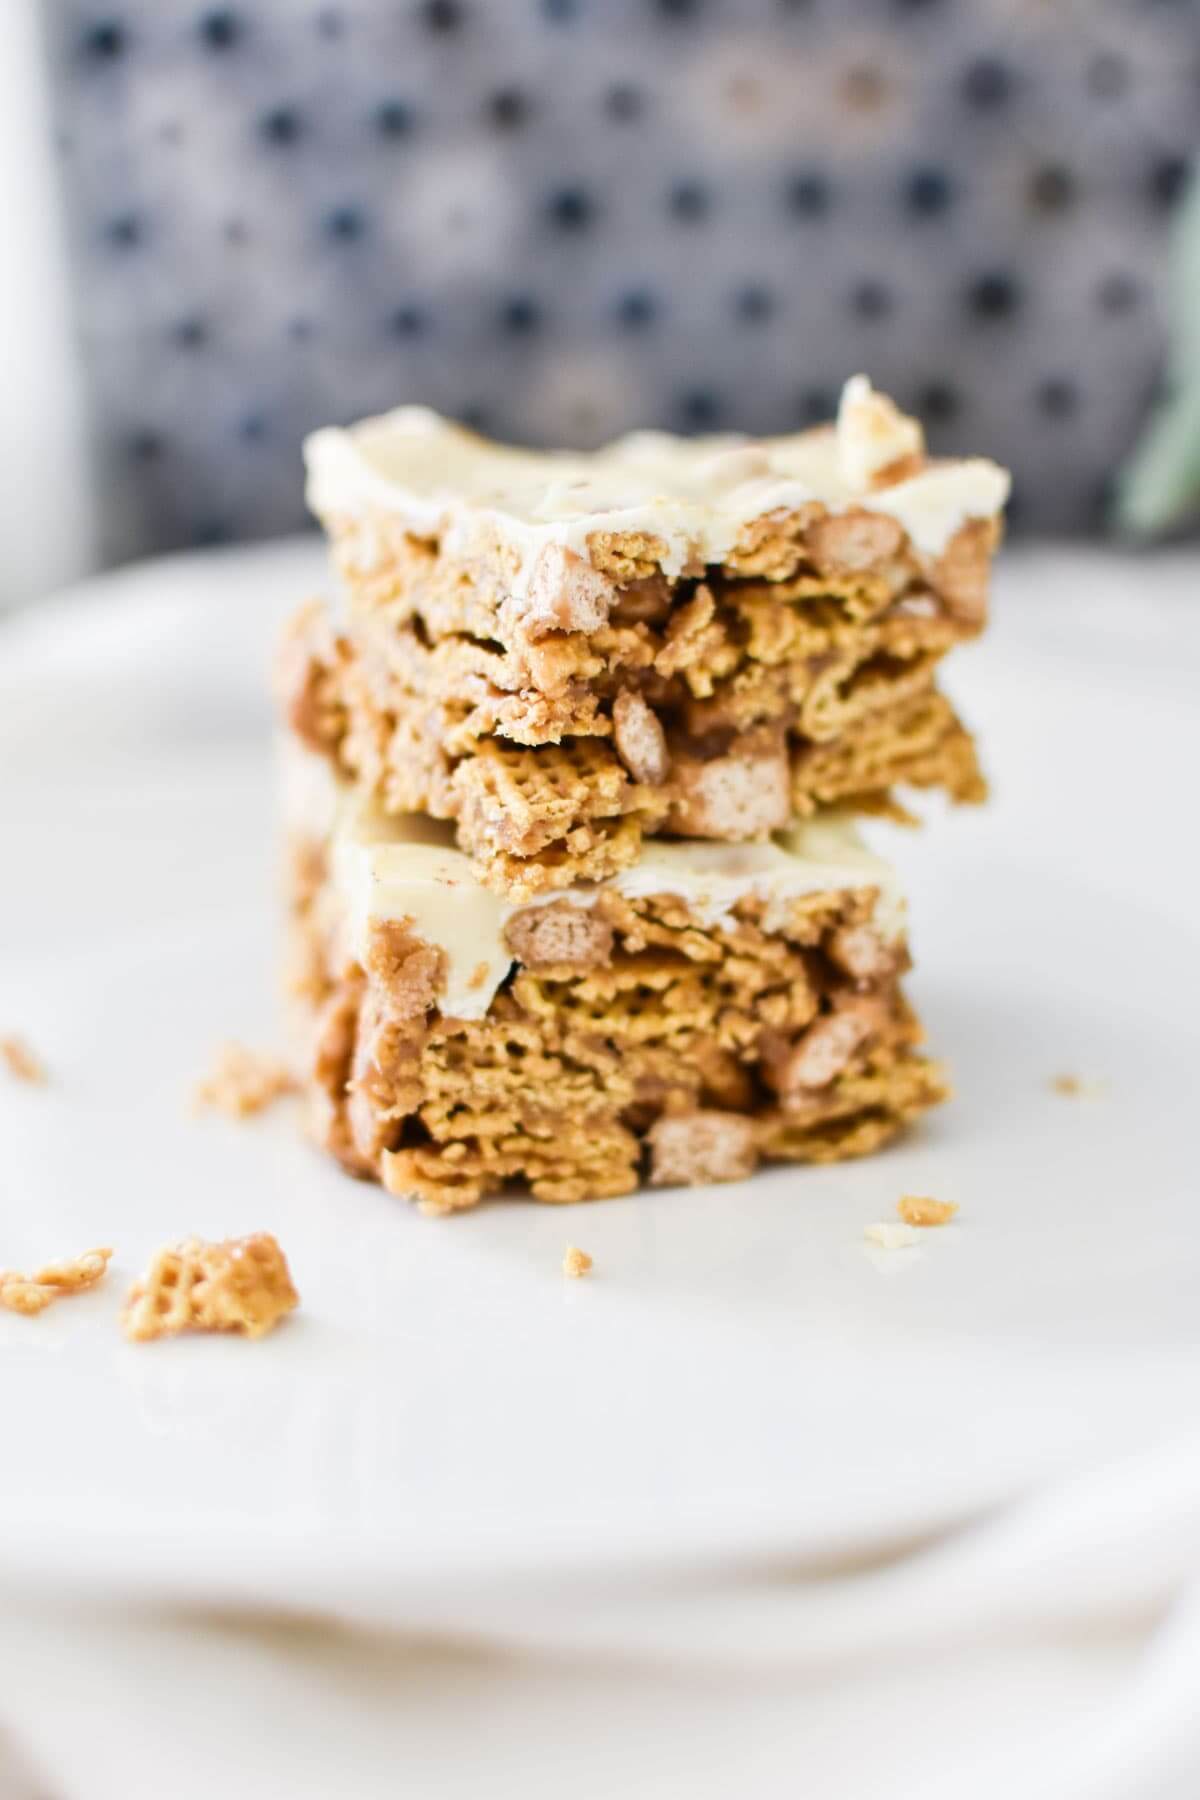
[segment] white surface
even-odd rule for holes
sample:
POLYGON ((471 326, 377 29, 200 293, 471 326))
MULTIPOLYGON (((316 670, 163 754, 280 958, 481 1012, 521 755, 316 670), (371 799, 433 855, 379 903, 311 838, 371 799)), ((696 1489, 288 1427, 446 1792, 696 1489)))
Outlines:
MULTIPOLYGON (((612 1691, 613 1732, 628 1731, 625 1792, 727 1793, 736 1766, 779 1793, 791 1729, 807 1748, 808 1796, 986 1794, 1000 1775, 1052 1796, 1193 1794, 1147 1773, 1159 1752, 1200 1780, 1176 1686, 1129 1689, 1139 1652, 1196 1563, 1200 1486, 1191 1445, 1200 1362, 1195 1155, 1197 852, 1185 788, 1198 764, 1196 564, 1050 556, 1010 563, 993 638, 961 659, 955 690, 984 739, 996 802, 885 842, 910 880, 918 1003, 960 1096, 925 1132, 873 1162, 561 1211, 507 1202, 439 1223, 328 1169, 296 1139, 287 1109, 243 1126, 188 1117, 187 1091, 224 1035, 268 1043, 274 1034, 270 768, 262 673, 278 613, 316 579, 317 552, 303 546, 196 558, 96 584, 86 598, 0 632, 0 733, 5 877, 0 893, 0 1026, 25 1031, 55 1072, 49 1090, 0 1086, 6 1264, 116 1244, 107 1286, 31 1321, 0 1316, 9 1472, 0 1490, 1 1654, 33 1748, 68 1777, 71 1760, 35 1699, 56 1666, 66 1687, 95 1677, 95 1623, 63 1631, 39 1603, 56 1592, 313 1610, 407 1632, 475 1633, 614 1656, 635 1644, 671 1668, 612 1691), (261 1228, 281 1236, 305 1303, 296 1319, 260 1345, 201 1339, 135 1349, 116 1335, 118 1294, 163 1238, 261 1228), (861 1235, 906 1190, 959 1200, 961 1220, 914 1251, 876 1252, 861 1235), (678 1762, 668 1733, 707 1708, 696 1660, 723 1664, 722 1706, 678 1762), (916 1656, 928 1659, 940 1742, 904 1726, 916 1656), (1103 1098, 1068 1101, 1047 1085, 1060 1070, 1105 1083, 1103 1098), (594 1276, 566 1284, 559 1267, 568 1240, 595 1256, 594 1276), (636 1695, 661 1695, 650 1761, 629 1746, 651 1740, 636 1695), (1143 1786, 1119 1786, 1121 1729, 1143 1786), (856 1726, 861 1709, 883 1723, 873 1750, 856 1726), (946 1695, 959 1705, 965 1735, 946 1734, 946 1695), (721 1761, 767 1734, 757 1761, 721 1761)), ((384 1792, 416 1693, 444 1723, 437 1792, 469 1791, 474 1745, 451 1725, 468 1704, 520 1709, 475 1669, 410 1668, 394 1645, 376 1667, 379 1696, 409 1693, 392 1724, 352 1725, 364 1692, 328 1686, 364 1745, 360 1792, 384 1792)), ((273 1646, 268 1632, 228 1654, 270 1663, 272 1691, 315 1679, 300 1639, 273 1646)), ((315 1721, 304 1720, 273 1768, 304 1762, 308 1775, 254 1793, 321 1792, 315 1721)), ((105 1631, 124 1685, 154 1652, 154 1620, 105 1631)), ((606 1792, 566 1758, 570 1732, 528 1791, 606 1792)), ((164 1720, 210 1652, 202 1633, 160 1679, 164 1720)), ((1195 1672, 1195 1618, 1158 1646, 1158 1671, 1195 1672)), ((550 1731, 558 1674, 544 1667, 528 1728, 550 1731)), ((194 1762, 195 1793, 220 1759, 206 1731, 194 1762)))

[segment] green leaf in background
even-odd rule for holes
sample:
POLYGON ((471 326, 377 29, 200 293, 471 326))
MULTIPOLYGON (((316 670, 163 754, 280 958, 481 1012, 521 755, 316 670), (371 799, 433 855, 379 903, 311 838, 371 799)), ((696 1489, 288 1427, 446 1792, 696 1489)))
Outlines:
POLYGON ((1167 309, 1170 343, 1168 363, 1168 394, 1157 409, 1142 440, 1119 478, 1115 512, 1117 523, 1131 534, 1148 535, 1165 530, 1200 510, 1200 180, 1193 178, 1181 209, 1167 277, 1167 309))

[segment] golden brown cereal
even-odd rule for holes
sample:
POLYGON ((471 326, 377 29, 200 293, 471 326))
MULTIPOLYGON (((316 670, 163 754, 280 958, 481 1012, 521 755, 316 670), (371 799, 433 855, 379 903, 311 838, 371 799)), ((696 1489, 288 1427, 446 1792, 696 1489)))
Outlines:
MULTIPOLYGON (((464 547, 416 537, 383 511, 326 520, 349 599, 342 633, 308 611, 288 639, 285 709, 306 743, 322 747, 340 772, 392 812, 415 811, 451 821, 486 885, 520 900, 583 880, 601 880, 636 861, 643 838, 665 832, 749 840, 799 815, 839 804, 901 817, 900 789, 940 787, 958 802, 978 802, 986 794, 972 739, 934 683, 942 656, 983 629, 996 520, 973 521, 933 560, 916 549, 894 518, 857 507, 832 514, 816 503, 749 522, 722 564, 665 572, 666 545, 647 533, 591 533, 585 555, 553 544, 542 550, 525 597, 518 597, 518 554, 482 516, 464 547)), ((923 463, 916 452, 872 477, 892 481, 923 463)))
POLYGON ((246 1117, 263 1111, 277 1099, 295 1090, 296 1081, 286 1064, 275 1057, 258 1052, 232 1041, 219 1049, 213 1073, 196 1085, 193 1096, 195 1110, 213 1109, 232 1117, 246 1117))
POLYGON ((48 1081, 47 1072, 42 1062, 26 1041, 15 1035, 0 1036, 0 1060, 13 1078, 30 1084, 43 1085, 48 1081))
POLYGON ((593 1259, 589 1253, 575 1246, 569 1246, 563 1256, 563 1274, 569 1278, 579 1279, 593 1269, 593 1259))
POLYGON ((62 1296, 87 1290, 103 1278, 113 1252, 111 1248, 97 1248, 67 1262, 47 1265, 28 1277, 13 1271, 0 1271, 0 1306, 19 1313, 34 1315, 62 1296))
POLYGON ((186 1331, 235 1332, 251 1338, 266 1334, 299 1302, 283 1252, 272 1234, 261 1233, 215 1243, 192 1239, 157 1251, 145 1275, 131 1288, 121 1320, 125 1334, 131 1341, 145 1341, 186 1331))
POLYGON ((903 1221, 914 1227, 936 1227, 947 1224, 960 1210, 956 1202, 942 1201, 929 1196, 903 1195, 897 1203, 897 1211, 903 1221))

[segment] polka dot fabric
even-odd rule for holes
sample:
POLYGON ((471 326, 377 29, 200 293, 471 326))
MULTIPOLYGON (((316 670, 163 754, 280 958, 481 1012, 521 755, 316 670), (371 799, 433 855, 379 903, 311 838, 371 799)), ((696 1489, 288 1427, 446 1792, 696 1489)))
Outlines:
POLYGON ((1130 446, 1151 400, 1164 349, 1159 305, 1169 227, 1200 131, 1200 0, 569 0, 349 0, 334 6, 279 0, 207 8, 168 0, 48 0, 45 13, 109 557, 290 530, 303 522, 298 446, 308 428, 417 399, 515 441, 593 444, 633 425, 784 432, 828 415, 843 376, 861 368, 925 418, 936 451, 986 450, 1014 467, 1017 529, 1097 530, 1114 467, 1130 446))

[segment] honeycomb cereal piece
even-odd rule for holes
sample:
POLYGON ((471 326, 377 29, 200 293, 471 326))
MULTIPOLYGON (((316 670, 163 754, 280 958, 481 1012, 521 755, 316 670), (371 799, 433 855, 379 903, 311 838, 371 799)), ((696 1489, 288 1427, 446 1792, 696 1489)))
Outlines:
POLYGON ((524 1180, 534 1200, 558 1204, 623 1196, 638 1186, 638 1147, 632 1135, 615 1125, 569 1128, 555 1134, 553 1121, 546 1119, 536 1128, 515 1129, 497 1137, 482 1132, 477 1146, 459 1138, 439 1147, 384 1152, 380 1163, 383 1187, 397 1196, 417 1200, 422 1211, 433 1217, 471 1207, 487 1196, 502 1191, 509 1182, 524 1180))
POLYGON ((578 824, 617 818, 633 809, 637 798, 624 769, 609 750, 587 739, 569 746, 548 746, 537 755, 508 750, 489 740, 480 746, 478 755, 460 764, 454 780, 462 804, 459 816, 463 847, 473 854, 492 851, 532 857, 565 838, 578 824))
POLYGON ((899 1216, 906 1224, 916 1227, 939 1227, 953 1219, 959 1210, 957 1202, 942 1201, 932 1197, 906 1194, 896 1203, 899 1216))
POLYGON ((66 1262, 44 1266, 28 1277, 13 1271, 0 1271, 0 1307, 30 1316, 38 1314, 55 1300, 65 1295, 85 1291, 103 1279, 113 1252, 111 1248, 97 1248, 66 1262))
MULTIPOLYGON (((849 664, 836 658, 827 672, 817 677, 799 710, 797 728, 799 735, 821 743, 836 741, 853 747, 861 729, 868 728, 877 717, 892 721, 906 715, 910 706, 926 698, 932 687, 936 655, 917 653, 899 658, 884 653, 849 664)), ((901 755, 912 748, 902 742, 898 747, 901 755)))
POLYGON ((191 1330, 206 1332, 235 1332, 252 1338, 264 1335, 299 1303, 281 1247, 271 1234, 259 1233, 215 1243, 192 1239, 157 1250, 145 1275, 131 1288, 122 1317, 123 1332, 131 1341, 142 1342, 191 1330))
POLYGON ((526 901, 549 890, 573 886, 581 882, 602 882, 637 861, 643 837, 643 820, 635 815, 572 830, 562 841, 528 857, 507 853, 495 855, 475 852, 474 871, 481 882, 494 891, 516 901, 526 901))
POLYGON ((740 577, 759 576, 772 581, 785 581, 808 566, 804 541, 809 526, 824 516, 825 508, 817 501, 790 510, 778 509, 747 522, 740 531, 736 541, 725 557, 723 567, 725 573, 740 577))
POLYGON ((791 765, 792 805, 804 817, 827 805, 850 806, 862 810, 887 809, 889 791, 896 786, 941 787, 958 803, 976 804, 986 799, 987 789, 972 739, 944 697, 934 691, 919 695, 897 712, 882 708, 863 721, 854 735, 794 752, 791 765))
POLYGON ((596 530, 589 534, 587 542, 588 557, 593 567, 603 572, 622 586, 641 582, 653 578, 660 572, 666 552, 666 545, 660 537, 648 532, 596 530))
POLYGON ((655 658, 654 669, 661 678, 683 677, 690 692, 702 696, 712 694, 719 678, 732 674, 741 660, 725 619, 719 615, 716 598, 709 585, 701 585, 687 602, 674 611, 666 626, 663 645, 655 658))
POLYGON ((766 1115, 761 1124, 760 1143, 764 1157, 770 1160, 828 1163, 872 1154, 927 1109, 945 1101, 951 1093, 943 1071, 937 1064, 903 1054, 866 1069, 840 1077, 818 1104, 803 1112, 779 1110, 766 1115))

